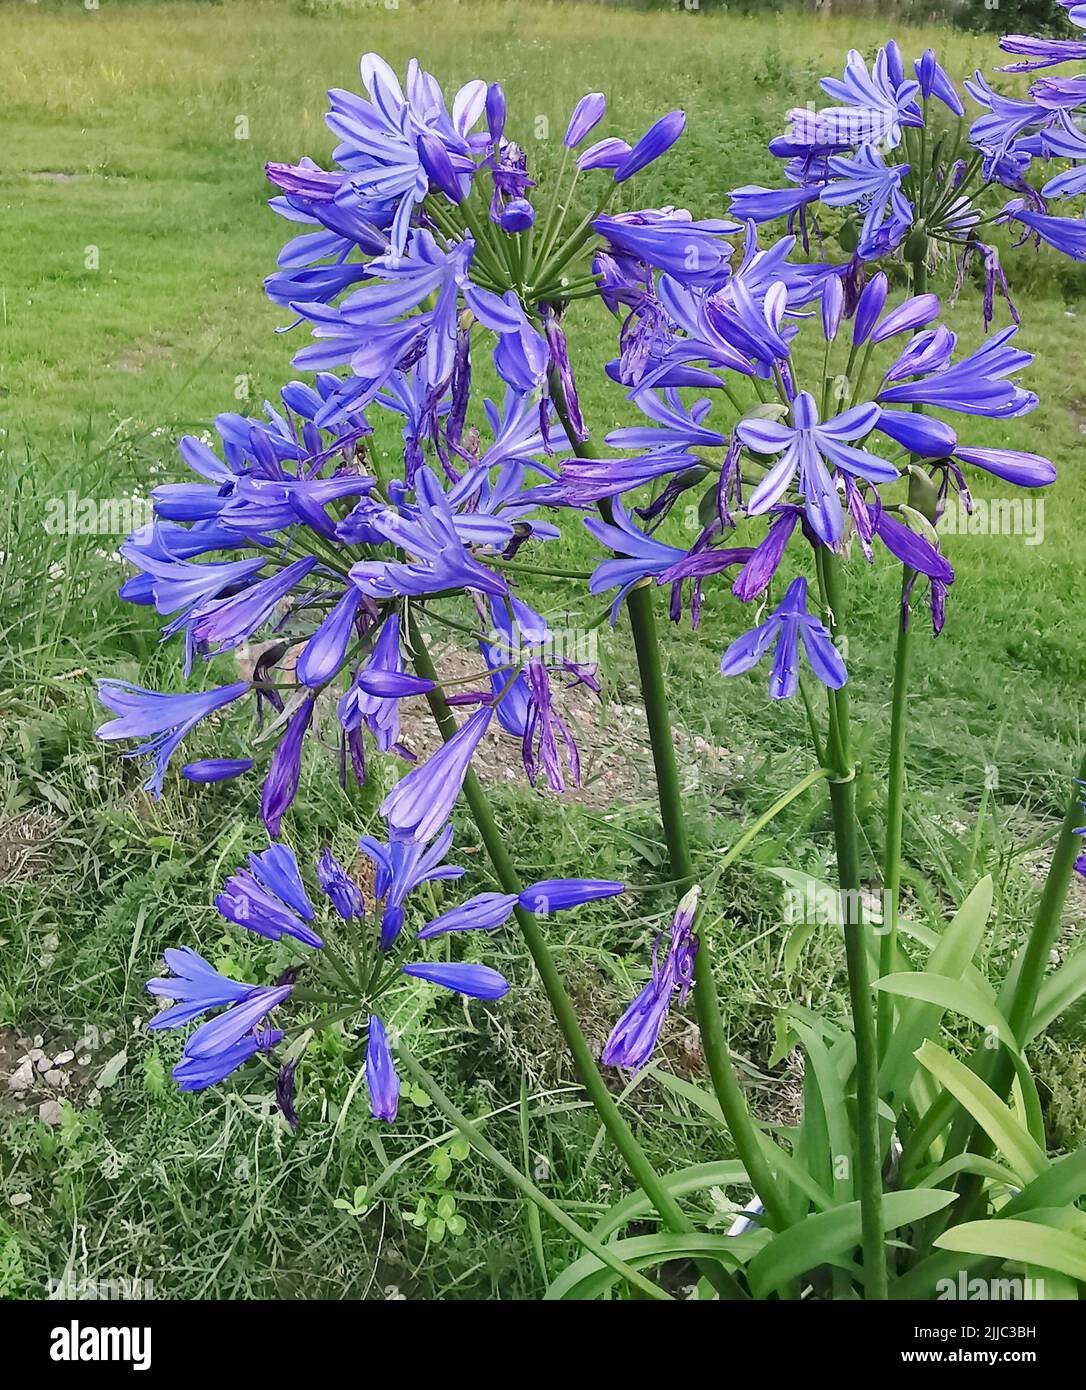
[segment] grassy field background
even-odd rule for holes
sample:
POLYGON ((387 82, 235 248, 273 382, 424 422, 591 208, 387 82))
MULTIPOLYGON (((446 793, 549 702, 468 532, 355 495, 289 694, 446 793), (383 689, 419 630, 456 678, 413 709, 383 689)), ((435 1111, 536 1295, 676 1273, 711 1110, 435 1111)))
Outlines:
MULTIPOLYGON (((534 4, 172 3, 104 3, 98 11, 61 3, 0 3, 6 54, 0 85, 6 139, 0 159, 0 1073, 31 1046, 52 1057, 73 1050, 60 1124, 48 1124, 0 1088, 0 1296, 44 1297, 51 1280, 152 1280, 155 1297, 535 1297, 570 1253, 560 1232, 538 1229, 507 1189, 458 1149, 425 1104, 408 1102, 391 1132, 368 1120, 359 1054, 329 1029, 306 1056, 296 1137, 268 1110, 267 1080, 194 1098, 175 1095, 168 1074, 176 1044, 148 1041, 143 985, 164 945, 187 940, 238 971, 270 970, 268 953, 221 929, 210 895, 260 835, 248 793, 214 789, 147 802, 134 767, 94 744, 93 676, 112 675, 177 689, 177 649, 160 650, 148 614, 117 602, 119 537, 51 535, 41 525, 50 498, 145 496, 153 482, 180 476, 174 442, 225 409, 254 409, 292 374, 287 362, 302 340, 273 333, 285 320, 260 290, 287 229, 266 207, 265 160, 327 157, 333 143, 322 123, 326 87, 357 87, 357 55, 376 48, 397 67, 416 54, 450 89, 477 75, 506 84, 511 127, 550 134, 527 144, 532 168, 547 170, 573 101, 590 88, 609 94, 609 130, 633 135, 675 104, 690 113, 684 141, 636 184, 637 205, 677 204, 714 216, 728 187, 775 177, 765 143, 854 45, 868 51, 890 35, 885 21, 794 15, 759 18, 534 4), (430 1220, 442 1195, 453 1195, 467 1230, 439 1241, 430 1220)), ((942 639, 918 641, 906 848, 915 911, 936 920, 985 868, 998 874, 1001 909, 990 949, 997 967, 1019 939, 1045 853, 1035 846, 1055 818, 1083 730, 1082 477, 1081 270, 1022 251, 1010 265, 1042 406, 1024 422, 978 422, 969 439, 1048 452, 1060 467, 1037 546, 1018 536, 949 538, 946 548, 959 574, 942 639)), ((552 940, 591 1037, 600 1042, 639 979, 657 925, 663 856, 649 795, 631 650, 623 624, 601 647, 606 703, 592 741, 593 789, 567 806, 496 777, 497 807, 526 875, 624 875, 639 891, 554 929, 552 940)), ((587 1219, 622 1192, 614 1159, 580 1101, 524 952, 510 933, 487 944, 516 987, 496 1008, 417 998, 401 1025, 459 1101, 554 1194, 587 1219)), ((759 1113, 787 1124, 798 1088, 789 1060, 770 1068, 776 1010, 791 999, 830 1010, 840 1006, 839 942, 832 928, 817 933, 786 980, 779 864, 831 875, 832 841, 819 800, 800 800, 723 881, 710 912, 731 1036, 759 1113)), ((696 850, 704 865, 804 770, 802 710, 768 707, 761 678, 723 683, 715 665, 739 620, 725 594, 714 593, 698 632, 669 631, 665 650, 696 850)), ((853 567, 851 662, 869 867, 879 848, 897 571, 853 567)), ((724 1151, 702 1115, 649 1074, 625 1098, 653 1157, 671 1167, 724 1151)), ((312 761, 290 829, 301 854, 329 841, 346 857, 380 797, 380 774, 345 816, 328 768, 312 761)), ((1075 1019, 1038 1048, 1053 1144, 1068 1144, 1086 1129, 1081 1083, 1086 1033, 1075 1019)), ((586 415, 597 436, 627 417, 623 393, 589 369, 612 353, 614 322, 584 310, 571 333, 586 415)), ((936 28, 895 30, 906 51, 934 44, 954 76, 997 61, 993 38, 936 28)), ((698 1039, 680 1017, 669 1031, 665 1068, 697 1081, 698 1039)), ((975 285, 949 315, 970 347, 983 336, 975 285)), ((572 563, 588 563, 592 547, 572 527, 565 544, 572 563)), ((569 608, 568 595, 542 585, 532 596, 546 609, 569 608)), ((1069 935, 1086 916, 1078 897, 1068 909, 1069 935)), ((472 826, 458 822, 458 841, 474 851, 472 826)), ((476 852, 469 887, 488 883, 476 852)), ((573 624, 598 606, 577 600, 573 624)), ((710 1218, 728 1221, 723 1193, 710 1218)))

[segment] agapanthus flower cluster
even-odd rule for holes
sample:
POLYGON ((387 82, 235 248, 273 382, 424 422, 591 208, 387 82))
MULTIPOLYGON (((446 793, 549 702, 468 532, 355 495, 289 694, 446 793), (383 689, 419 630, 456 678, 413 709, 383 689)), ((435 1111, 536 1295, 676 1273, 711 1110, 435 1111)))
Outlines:
MULTIPOLYGON (((750 185, 732 191, 731 215, 761 223, 785 217, 807 237, 830 229, 853 258, 853 280, 863 263, 901 254, 934 263, 943 249, 957 257, 957 288, 975 259, 984 271, 984 323, 992 321, 995 295, 1002 294, 1015 323, 1018 319, 996 248, 983 239, 984 227, 1007 224, 1024 241, 1044 242, 1074 259, 1086 259, 1086 220, 1051 213, 1047 203, 1086 193, 1086 140, 1080 122, 1086 103, 1086 75, 1038 77, 1025 97, 998 91, 980 71, 958 83, 950 77, 931 48, 909 65, 893 40, 878 49, 870 65, 857 50, 849 51, 842 79, 825 78, 820 85, 836 104, 820 109, 792 109, 787 132, 770 143, 770 151, 782 161, 786 187, 750 185), (1071 165, 1036 187, 1030 176, 1033 163, 1069 160, 1071 165), (981 113, 968 119, 965 98, 981 113)), ((1010 74, 1031 73, 1086 59, 1086 42, 1015 34, 1003 37, 1000 47, 1018 59, 998 70, 1010 74)), ((1057 0, 1077 27, 1086 27, 1086 9, 1072 0, 1057 0)))
MULTIPOLYGON (((1067 216, 1049 210, 1049 201, 1061 202, 1086 194, 1086 137, 1081 126, 1086 110, 1086 74, 1054 75, 1047 71, 1065 63, 1086 63, 1086 41, 1075 38, 1053 38, 1011 34, 1000 39, 1000 48, 1017 59, 998 70, 1010 74, 1045 72, 1031 83, 1027 98, 1011 98, 997 94, 977 75, 990 107, 989 114, 973 125, 972 138, 986 150, 986 158, 1020 170, 1019 196, 1007 205, 1002 219, 1020 234, 1020 240, 1046 244, 1074 260, 1086 260, 1086 218, 1082 210, 1067 216), (1067 161, 1069 166, 1045 178, 1038 191, 1025 178, 1034 162, 1043 168, 1053 161, 1067 161)), ((1057 0, 1077 29, 1086 28, 1086 8, 1072 0, 1057 0)))
MULTIPOLYGON (((559 792, 580 781, 580 756, 561 707, 563 685, 598 687, 592 668, 554 653, 549 623, 517 589, 525 558, 561 540, 549 508, 576 509, 606 551, 588 587, 618 604, 639 584, 667 586, 671 619, 698 622, 706 584, 725 574, 738 600, 759 605, 749 630, 721 656, 725 676, 750 670, 771 653, 770 696, 784 700, 799 689, 801 653, 818 680, 836 690, 848 677, 823 593, 814 598, 804 572, 855 543, 870 563, 882 548, 906 569, 908 591, 926 581, 937 631, 953 576, 933 528, 951 493, 967 494, 971 468, 1032 488, 1052 481, 1052 464, 1032 453, 975 446, 944 416, 1014 418, 1037 404, 1018 377, 1031 360, 1010 326, 973 351, 961 350, 932 293, 890 302, 887 276, 800 259, 794 235, 760 246, 757 223, 798 212, 805 239, 812 203, 849 210, 861 258, 873 258, 917 232, 977 248, 971 178, 1011 180, 1002 159, 979 154, 1004 135, 974 131, 975 159, 959 159, 961 100, 931 53, 908 76, 894 44, 870 68, 851 54, 843 82, 823 84, 838 105, 815 116, 795 112, 785 154, 800 196, 739 189, 727 220, 668 206, 632 210, 615 195, 682 135, 683 112, 664 113, 634 143, 600 132, 607 103, 589 92, 569 116, 558 173, 535 169, 508 130, 501 86, 472 81, 447 101, 434 78, 412 61, 403 84, 376 54, 361 60, 362 93, 332 91, 328 124, 338 139, 330 171, 308 160, 268 165, 276 212, 303 229, 285 247, 266 291, 304 338, 293 365, 312 380, 290 380, 259 415, 222 414, 212 436, 183 438, 179 451, 193 478, 154 489, 155 518, 121 547, 134 572, 120 592, 163 618, 163 641, 176 639, 186 682, 212 662, 223 675, 203 689, 156 692, 115 678, 100 682, 99 698, 114 716, 97 731, 151 761, 145 789, 161 796, 173 754, 186 747, 182 778, 195 784, 260 778, 260 814, 271 845, 229 879, 216 904, 227 921, 280 942, 295 958, 272 984, 228 980, 191 951, 175 950, 151 990, 176 1002, 153 1026, 176 1027, 219 1009, 189 1036, 175 1076, 184 1089, 201 1089, 312 1026, 282 1024, 285 1008, 334 1008, 364 1041, 374 1115, 396 1114, 394 986, 411 977, 491 1000, 507 987, 490 967, 404 955, 409 896, 421 883, 460 875, 446 865, 451 817, 484 736, 498 731, 517 740, 528 783, 559 792), (409 766, 380 803, 387 837, 359 841, 375 867, 375 906, 327 850, 314 871, 327 906, 321 922, 283 832, 309 749, 361 784, 374 753, 409 766), (593 295, 620 319, 617 354, 605 369, 645 419, 607 435, 613 455, 591 459, 562 319, 570 302, 593 295), (478 654, 478 672, 444 683, 419 656, 420 620, 466 633, 478 654), (420 764, 403 729, 403 702, 423 699, 441 715, 445 742, 420 764), (680 498, 695 503, 700 528, 692 544, 676 544, 665 521, 680 498), (934 101, 960 120, 955 142, 936 142, 926 123, 934 101), (481 350, 502 385, 494 401, 472 390, 481 350)), ((608 1061, 639 1066, 693 965, 693 902, 684 900, 664 962, 607 1045, 608 1061)), ((563 909, 622 889, 592 880, 557 880, 511 894, 488 891, 423 923, 414 939, 499 926, 513 913, 563 909)), ((290 1119, 297 1054, 290 1044, 276 1090, 290 1119)))
MULTIPOLYGON (((1018 486, 1041 487, 1056 477, 1051 462, 1030 452, 970 445, 965 430, 970 416, 1011 419, 1034 409, 1037 397, 1018 383, 1032 356, 1018 347, 1013 325, 970 352, 958 351, 957 335, 938 321, 940 299, 930 292, 891 302, 887 276, 880 271, 863 288, 850 320, 845 317, 844 273, 825 267, 795 267, 789 261, 791 237, 762 253, 750 228, 744 258, 733 274, 706 288, 682 286, 665 271, 654 278, 652 307, 633 311, 651 318, 652 344, 631 380, 619 361, 611 366, 649 423, 610 434, 608 444, 638 451, 629 457, 565 461, 561 488, 571 504, 605 500, 609 518, 586 517, 587 530, 618 557, 601 562, 589 586, 598 593, 617 589, 620 598, 639 582, 670 586, 672 619, 682 616, 684 584, 690 582, 691 621, 698 623, 704 583, 729 571, 732 594, 742 602, 763 601, 795 542, 818 564, 819 552, 858 546, 870 563, 877 548, 888 552, 913 577, 929 580, 934 629, 940 630, 953 570, 941 552, 935 525, 952 492, 970 505, 968 474, 975 468, 1018 486), (700 527, 693 543, 682 549, 657 535, 670 509, 682 497, 695 498, 700 527), (805 383, 797 361, 799 333, 818 333, 819 376, 805 383), (657 486, 654 499, 632 511, 623 496, 650 482, 657 486), (921 486, 894 488, 906 474, 921 486), (943 418, 946 413, 966 417, 959 426, 943 418), (686 400, 682 388, 707 392, 686 400)), ((801 650, 818 680, 834 689, 845 683, 846 670, 820 614, 810 612, 806 580, 796 577, 774 611, 728 649, 720 665, 725 676, 747 671, 774 648, 770 695, 779 700, 797 692, 801 650)), ((621 333, 637 332, 628 316, 621 333)))
POLYGON ((732 191, 731 214, 763 224, 786 216, 790 231, 796 223, 807 245, 812 232, 822 246, 827 232, 851 255, 849 287, 862 283, 863 264, 899 255, 932 264, 944 253, 956 256, 959 287, 973 259, 979 259, 985 278, 984 323, 992 320, 995 294, 1003 294, 1014 322, 1018 321, 996 249, 981 238, 984 227, 1005 217, 1006 189, 1030 203, 1033 212, 1044 211, 1023 175, 1030 156, 1007 146, 1007 132, 1020 116, 1020 104, 997 95, 978 72, 972 80, 953 81, 930 48, 909 64, 893 39, 877 51, 870 65, 856 49, 849 52, 841 79, 825 78, 819 84, 835 104, 818 109, 797 108, 788 113, 788 132, 770 142, 769 151, 781 160, 788 187, 749 185, 732 191), (965 97, 989 112, 967 127, 965 97))
MULTIPOLYGON (((362 94, 333 90, 327 123, 338 138, 332 172, 306 161, 268 165, 276 212, 305 229, 285 246, 266 290, 313 338, 293 359, 314 380, 289 382, 261 417, 224 414, 215 421, 218 440, 186 437, 179 452, 196 479, 154 489, 155 521, 128 538, 121 555, 139 571, 120 591, 165 618, 163 637, 181 641, 186 678, 199 661, 239 650, 245 677, 199 693, 161 693, 103 680, 99 698, 117 716, 98 731, 103 738, 142 740, 134 751, 153 759, 146 789, 159 796, 170 758, 202 720, 220 729, 233 708, 252 704, 255 720, 232 755, 194 758, 182 767, 188 781, 209 782, 259 772, 264 826, 276 838, 299 785, 305 747, 337 742, 342 777, 365 778, 367 747, 413 759, 400 734, 400 701, 431 693, 432 683, 413 674, 408 647, 410 612, 438 599, 466 595, 480 653, 480 689, 456 692, 454 703, 479 705, 454 748, 407 778, 390 801, 394 832, 411 839, 445 818, 489 719, 520 740, 528 780, 559 792, 581 778, 578 752, 555 699, 554 675, 596 687, 591 669, 549 659, 548 626, 516 593, 515 568, 521 547, 560 536, 539 507, 557 504, 553 458, 585 434, 561 319, 570 300, 599 292, 593 258, 618 251, 625 218, 657 230, 691 229, 689 213, 605 214, 615 192, 675 143, 686 121, 681 110, 660 117, 633 145, 614 135, 588 142, 607 115, 603 95, 590 92, 570 114, 558 176, 540 181, 506 130, 505 97, 499 85, 471 81, 447 102, 434 78, 412 61, 402 85, 383 59, 368 53, 361 62, 362 94), (489 353, 505 396, 473 411, 472 364, 481 348, 489 353), (439 785, 448 793, 413 821, 416 791, 439 785), (394 421, 399 443, 390 451, 380 417, 394 421), (590 200, 585 212, 573 197, 577 183, 590 200)), ((721 223, 697 227, 718 262, 732 251, 719 249, 721 223)))
MULTIPOLYGON (((360 63, 364 95, 333 89, 328 124, 338 139, 332 172, 311 163, 268 165, 268 177, 283 193, 272 204, 284 217, 320 229, 294 238, 280 256, 280 271, 266 282, 269 294, 309 324, 316 342, 296 355, 295 365, 313 370, 347 366, 351 372, 324 414, 329 420, 373 402, 408 367, 411 372, 411 444, 431 446, 448 472, 463 462, 463 435, 474 339, 494 335, 493 364, 505 383, 521 396, 547 396, 559 382, 576 433, 584 433, 560 317, 569 300, 597 292, 589 264, 598 236, 573 199, 574 186, 581 177, 598 215, 621 186, 665 152, 682 133, 686 117, 676 110, 658 119, 633 146, 614 135, 585 145, 606 114, 603 94, 589 93, 576 106, 567 125, 558 184, 540 189, 523 146, 508 137, 505 94, 499 84, 469 82, 447 103, 435 79, 412 60, 403 85, 382 58, 368 53, 360 63), (571 160, 574 177, 563 182, 571 160)), ((548 434, 548 410, 539 404, 540 428, 548 434)))
POLYGON ((199 1091, 223 1080, 259 1054, 269 1054, 282 1044, 286 1053, 276 1083, 276 1101, 289 1123, 296 1128, 295 1075, 300 1058, 323 1018, 334 1017, 365 1051, 365 1068, 373 1116, 391 1123, 397 1115, 399 1083, 393 1057, 396 1012, 405 980, 418 980, 477 1000, 498 1001, 509 989, 508 981, 491 966, 467 961, 426 958, 426 942, 453 933, 498 930, 514 912, 550 913, 621 893, 624 885, 610 880, 572 879, 540 881, 515 894, 484 891, 423 921, 412 933, 406 926, 408 899, 421 885, 461 878, 465 870, 445 862, 452 840, 452 826, 441 828, 428 845, 397 839, 390 820, 387 840, 362 835, 357 848, 374 866, 372 901, 327 847, 314 868, 319 897, 307 888, 293 850, 281 843, 272 843, 228 876, 214 903, 225 922, 291 948, 293 960, 271 984, 257 985, 228 978, 190 947, 165 951, 166 976, 148 981, 148 992, 173 1003, 150 1019, 151 1030, 174 1030, 203 1019, 187 1037, 173 1076, 182 1091, 199 1091), (301 1018, 289 1024, 282 1015, 289 1004, 301 1018), (328 1005, 335 1012, 313 1015, 317 1003, 328 1005))

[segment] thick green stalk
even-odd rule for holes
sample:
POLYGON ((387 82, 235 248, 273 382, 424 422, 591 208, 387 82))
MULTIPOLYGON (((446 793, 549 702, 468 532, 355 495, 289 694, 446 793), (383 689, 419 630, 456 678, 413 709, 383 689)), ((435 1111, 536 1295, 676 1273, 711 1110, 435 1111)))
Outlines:
MULTIPOLYGON (((663 1184, 622 1115, 596 1064, 537 918, 518 906, 514 912, 557 1022, 571 1054, 581 1080, 606 1129, 639 1186, 653 1204, 665 1225, 675 1233, 691 1233, 693 1225, 663 1184)), ((523 887, 483 789, 471 769, 464 781, 464 796, 499 880, 506 893, 519 894, 523 887)), ((413 610, 409 610, 407 623, 408 639, 415 669, 421 677, 437 682, 437 674, 413 610)), ((715 1262, 705 1261, 698 1268, 724 1298, 744 1297, 732 1274, 715 1262)), ((457 732, 457 724, 438 688, 426 697, 442 738, 447 741, 457 732)))
MULTIPOLYGON (((661 664, 650 589, 639 585, 630 592, 627 601, 653 756, 658 799, 673 877, 682 890, 694 883, 694 873, 672 736, 668 702, 661 664)), ((771 1225, 779 1230, 789 1223, 787 1208, 768 1163, 734 1069, 723 1028, 710 951, 706 942, 701 940, 695 960, 693 993, 699 1028, 714 1091, 739 1156, 771 1225)), ((571 425, 562 387, 556 373, 551 376, 551 396, 577 456, 587 458, 599 457, 590 441, 578 441, 571 425)), ((606 521, 612 521, 612 506, 607 499, 598 508, 606 521)))
MULTIPOLYGON (((901 603, 898 612, 891 716, 884 857, 884 907, 889 919, 884 925, 886 931, 880 943, 879 973, 885 976, 896 971, 901 882, 907 726, 907 710, 911 631, 908 610, 910 588, 916 573, 906 566, 902 576, 901 603)), ((880 1052, 885 1051, 893 1030, 895 1011, 893 995, 880 991, 878 1002, 878 1033, 880 1052)), ((911 260, 913 295, 925 293, 927 281, 927 249, 924 243, 911 260)))
POLYGON ((612 1249, 597 1240, 545 1194, 484 1138, 477 1128, 455 1105, 421 1064, 401 1042, 396 1049, 400 1063, 431 1098, 439 1112, 454 1125, 477 1152, 502 1173, 519 1191, 579 1242, 583 1247, 624 1278, 643 1295, 658 1301, 673 1301, 669 1295, 615 1255, 612 1249))
MULTIPOLYGON (((860 868, 855 807, 855 767, 851 759, 849 732, 849 700, 847 687, 827 693, 835 714, 837 737, 831 755, 835 760, 829 785, 841 895, 847 973, 856 1051, 856 1119, 865 1291, 865 1298, 878 1301, 887 1298, 887 1252, 883 1234, 881 1154, 878 1103, 878 1043, 867 946, 863 935, 860 868)), ((839 559, 827 550, 822 557, 823 596, 835 640, 843 631, 845 614, 839 559)))
MULTIPOLYGON (((884 890, 884 935, 880 942, 879 973, 883 976, 892 974, 896 968, 899 911, 902 867, 902 847, 905 792, 905 764, 907 729, 907 709, 911 627, 907 610, 909 586, 915 572, 906 567, 903 574, 893 675, 883 876, 884 890)), ((878 1004, 878 1036, 880 1053, 885 1051, 893 1030, 895 1011, 893 996, 880 990, 878 1004)))
MULTIPOLYGON (((690 851, 650 591, 645 586, 632 590, 627 602, 630 616, 656 776, 659 804, 673 877, 684 890, 694 882, 694 867, 690 851)), ((710 951, 702 938, 695 958, 693 995, 700 1032, 714 1090, 738 1154, 774 1228, 781 1229, 788 1224, 788 1212, 764 1153, 744 1096, 735 1073, 723 1028, 710 951)))

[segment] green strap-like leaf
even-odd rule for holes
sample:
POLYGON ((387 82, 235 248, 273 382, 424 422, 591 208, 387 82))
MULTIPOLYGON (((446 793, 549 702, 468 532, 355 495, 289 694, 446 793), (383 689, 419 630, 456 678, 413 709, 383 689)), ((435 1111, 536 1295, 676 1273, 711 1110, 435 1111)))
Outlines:
POLYGON ((992 1000, 970 982, 960 979, 956 980, 924 971, 895 973, 875 981, 875 988, 884 992, 938 1006, 940 1012, 950 1010, 993 1032, 1012 1051, 1017 1052, 1018 1048, 1011 1028, 992 1000))
POLYGON ((1070 1206, 1086 1193, 1086 1146, 1053 1161, 1049 1167, 1025 1186, 1003 1209, 1004 1216, 1014 1216, 1039 1208, 1070 1206))
POLYGON ((804 1166, 760 1130, 757 1136, 766 1158, 778 1178, 785 1178, 819 1210, 824 1210, 834 1206, 834 1200, 804 1166))
POLYGON ((682 1097, 711 1118, 717 1125, 724 1126, 723 1115, 716 1097, 710 1092, 678 1077, 654 1064, 647 1069, 663 1089, 674 1095, 682 1097))
POLYGON ((1039 991, 1034 1013, 1029 1025, 1026 1040, 1027 1044, 1043 1031, 1086 991, 1086 947, 1075 952, 1044 980, 1039 991))
POLYGON ((1012 1218, 969 1222, 950 1228, 935 1240, 935 1245, 946 1250, 1043 1266, 1086 1283, 1086 1241, 1081 1236, 1032 1222, 1012 1218))
MULTIPOLYGON (((749 1186, 745 1168, 738 1160, 723 1160, 693 1166, 660 1176, 661 1185, 675 1198, 716 1187, 739 1185, 749 1186)), ((655 1219, 655 1207, 642 1191, 637 1190, 613 1206, 601 1217, 592 1233, 597 1240, 604 1241, 631 1222, 648 1217, 655 1219)))
MULTIPOLYGON (((694 1233, 664 1233, 629 1238, 609 1243, 609 1247, 620 1260, 638 1270, 652 1268, 672 1260, 694 1260, 717 1259, 731 1269, 741 1265, 765 1243, 766 1235, 758 1231, 735 1237, 694 1233)), ((607 1292, 622 1277, 593 1255, 585 1255, 563 1270, 544 1295, 546 1301, 595 1299, 607 1292)))
MULTIPOLYGON (((930 977, 940 977, 973 985, 982 994, 988 986, 971 963, 983 939, 992 904, 992 880, 985 876, 973 889, 941 934, 937 934, 918 924, 901 922, 901 933, 914 937, 930 949, 924 973, 930 977)), ((896 1110, 904 1100, 916 1065, 914 1052, 935 1030, 947 1005, 916 998, 914 1003, 902 1009, 880 1069, 880 1093, 893 1098, 896 1110)))
POLYGON ((831 1176, 835 1204, 839 1204, 849 1201, 853 1194, 852 1174, 853 1144, 849 1127, 845 1082, 829 1050, 818 1035, 797 1020, 795 1027, 801 1038, 821 1100, 830 1150, 825 1157, 825 1166, 831 1176), (835 1160, 843 1158, 848 1162, 847 1175, 838 1178, 835 1171, 835 1160))
POLYGON ((987 1085, 965 1065, 928 1039, 917 1052, 917 1059, 958 1101, 981 1126, 1023 1183, 1034 1178, 1048 1166, 1047 1156, 1012 1112, 987 1085))
POLYGON ((1006 1187, 1017 1188, 1019 1179, 1007 1168, 991 1159, 971 1153, 957 1155, 926 1173, 917 1175, 914 1185, 918 1187, 935 1187, 962 1173, 972 1173, 989 1179, 1006 1187))
MULTIPOLYGON (((810 1217, 776 1236, 749 1263, 748 1274, 755 1297, 764 1297, 772 1290, 821 1265, 837 1263, 861 1241, 861 1204, 856 1201, 810 1217)), ((956 1193, 927 1189, 886 1193, 883 1200, 883 1230, 888 1231, 922 1220, 947 1206, 956 1199, 956 1193)))

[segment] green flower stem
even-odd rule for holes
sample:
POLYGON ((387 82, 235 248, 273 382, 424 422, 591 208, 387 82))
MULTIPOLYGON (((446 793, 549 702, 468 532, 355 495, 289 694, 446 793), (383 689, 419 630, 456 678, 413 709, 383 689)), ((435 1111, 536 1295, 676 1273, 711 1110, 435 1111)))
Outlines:
POLYGON ((397 1057, 404 1068, 429 1096, 440 1113, 459 1130, 466 1141, 485 1159, 501 1172, 520 1192, 560 1226, 590 1253, 619 1274, 643 1296, 660 1301, 673 1301, 669 1294, 616 1256, 609 1246, 598 1241, 557 1204, 549 1198, 482 1136, 477 1127, 460 1111, 428 1072, 403 1044, 399 1043, 396 1048, 397 1057))
MULTIPOLYGON (((668 701, 663 675, 650 588, 640 584, 630 592, 627 601, 653 757, 659 806, 674 880, 682 891, 696 881, 672 739, 668 701)), ((724 1031, 708 943, 702 939, 695 957, 693 993, 697 1018, 714 1092, 749 1180, 762 1203, 770 1225, 779 1230, 788 1224, 788 1210, 770 1167, 734 1069, 724 1031)), ((576 442, 559 380, 552 374, 550 395, 578 457, 598 457, 590 441, 576 442)), ((599 509, 607 523, 612 521, 611 504, 604 500, 599 509)))
MULTIPOLYGON (((861 882, 855 804, 855 768, 851 759, 849 731, 849 699, 847 686, 837 691, 827 691, 837 733, 829 754, 834 758, 829 786, 842 902, 845 951, 856 1052, 856 1120, 865 1294, 868 1300, 885 1300, 888 1294, 887 1259, 882 1217, 882 1185, 878 1101, 878 1046, 868 951, 864 938, 860 902, 861 882)), ((836 640, 845 628, 845 601, 838 557, 826 550, 820 568, 830 627, 836 640)))
MULTIPOLYGON (((908 688, 910 659, 911 627, 907 608, 911 584, 916 579, 915 570, 905 567, 902 576, 901 602, 897 614, 897 628, 892 695, 883 880, 889 919, 886 931, 880 942, 879 973, 884 976, 893 973, 897 967, 905 787, 908 688)), ((880 1054, 885 1052, 893 1031, 896 1010, 893 996, 880 990, 877 1009, 880 1054)), ((926 245, 911 262, 911 287, 914 295, 925 293, 927 283, 926 245)))
MULTIPOLYGON (((690 1233, 694 1226, 662 1183, 622 1115, 596 1064, 537 918, 518 906, 513 911, 581 1080, 606 1129, 639 1186, 653 1204, 665 1225, 675 1233, 690 1233)), ((464 781, 464 795, 496 874, 505 892, 519 894, 523 887, 485 793, 471 769, 464 781)), ((436 683, 437 674, 413 609, 408 611, 407 625, 408 641, 417 674, 436 683)), ((732 1274, 718 1263, 706 1260, 698 1268, 724 1298, 744 1297, 732 1274)), ((425 696, 443 739, 447 741, 456 734, 457 724, 438 689, 425 696)))
MULTIPOLYGON (((907 706, 910 651, 910 624, 905 621, 905 605, 908 601, 908 583, 914 572, 907 568, 903 572, 902 593, 895 653, 891 716, 883 877, 885 902, 888 909, 888 928, 880 942, 879 973, 883 976, 893 973, 896 968, 898 927, 902 861, 901 851, 904 815, 905 763, 907 732, 907 706)), ((880 1053, 884 1053, 893 1030, 895 1010, 892 996, 880 990, 878 1004, 878 1034, 880 1053)))
MULTIPOLYGON (((656 776, 659 804, 673 877, 684 890, 696 880, 689 844, 650 590, 640 585, 628 596, 627 605, 630 616, 656 776)), ((702 938, 695 958, 693 993, 697 1018, 714 1092, 750 1182, 763 1204, 771 1226, 782 1230, 788 1223, 788 1211, 767 1160, 732 1063, 723 1023, 708 943, 702 938)))
POLYGON ((825 766, 826 757, 819 727, 812 706, 809 693, 806 684, 801 677, 799 683, 799 692, 803 702, 816 757, 820 765, 825 766))

